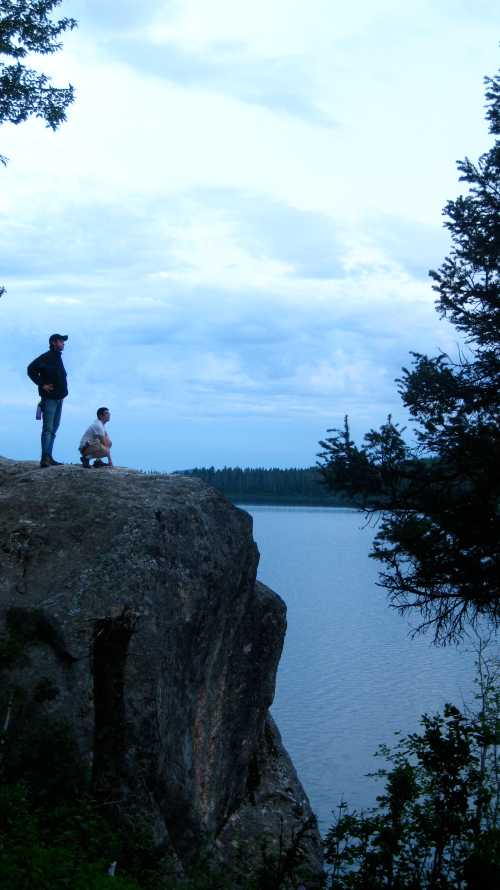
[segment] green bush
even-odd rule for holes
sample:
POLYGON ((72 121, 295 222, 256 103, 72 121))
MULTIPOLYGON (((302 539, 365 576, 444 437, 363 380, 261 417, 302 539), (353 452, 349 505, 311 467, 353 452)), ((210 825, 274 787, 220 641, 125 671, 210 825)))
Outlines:
POLYGON ((325 858, 332 868, 329 885, 332 890, 440 890, 496 890, 500 885, 500 775, 498 767, 498 747, 500 743, 500 697, 497 668, 494 662, 487 662, 480 653, 479 666, 480 706, 477 713, 463 713, 453 705, 446 705, 442 714, 421 717, 421 732, 402 737, 394 748, 383 746, 378 751, 392 767, 373 774, 385 779, 385 791, 377 799, 377 806, 365 813, 349 812, 346 804, 341 802, 337 820, 328 833, 325 842, 325 858))
MULTIPOLYGON (((2 890, 55 890, 60 887, 69 890, 134 890, 141 890, 134 880, 120 877, 112 878, 106 873, 112 858, 104 856, 102 830, 105 825, 104 821, 95 816, 90 816, 90 805, 80 803, 55 811, 50 818, 33 809, 26 786, 21 785, 2 785, 0 789, 0 870, 2 890)), ((105 835, 112 841, 112 837, 106 825, 105 835)))

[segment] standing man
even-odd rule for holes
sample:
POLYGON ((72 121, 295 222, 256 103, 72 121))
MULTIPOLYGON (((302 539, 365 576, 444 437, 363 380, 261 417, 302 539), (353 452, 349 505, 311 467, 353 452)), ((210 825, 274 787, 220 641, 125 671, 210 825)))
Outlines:
POLYGON ((41 437, 41 453, 40 467, 44 468, 61 464, 52 457, 53 444, 60 421, 63 400, 68 394, 66 373, 62 359, 62 354, 68 335, 52 334, 49 339, 49 350, 32 361, 27 369, 28 376, 38 387, 41 403, 43 422, 41 437))

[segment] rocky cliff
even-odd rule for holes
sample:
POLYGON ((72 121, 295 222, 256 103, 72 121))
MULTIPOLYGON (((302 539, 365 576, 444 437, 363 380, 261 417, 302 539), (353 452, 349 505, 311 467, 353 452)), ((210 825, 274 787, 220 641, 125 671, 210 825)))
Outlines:
MULTIPOLYGON (((184 866, 205 850, 223 863, 230 863, 247 847, 256 850, 265 838, 270 847, 291 842, 311 815, 310 806, 268 711, 273 699, 276 672, 285 633, 285 606, 277 595, 256 580, 258 552, 252 537, 251 518, 201 482, 188 477, 143 474, 125 469, 84 470, 74 465, 40 470, 34 463, 0 460, 0 722, 7 725, 4 759, 17 750, 16 739, 47 725, 68 727, 95 797, 115 809, 123 823, 146 825, 156 845, 172 852, 184 866)), ((315 827, 305 836, 309 861, 314 871, 320 868, 319 838, 315 827)))

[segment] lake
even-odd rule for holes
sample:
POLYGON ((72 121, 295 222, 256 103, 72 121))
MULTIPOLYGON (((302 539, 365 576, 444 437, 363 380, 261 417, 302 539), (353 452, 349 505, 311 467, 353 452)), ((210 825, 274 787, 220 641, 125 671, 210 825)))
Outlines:
POLYGON ((339 508, 254 506, 239 505, 253 516, 255 538, 261 554, 258 577, 285 600, 288 610, 288 627, 272 711, 324 833, 332 821, 331 814, 342 797, 358 810, 374 804, 380 786, 364 775, 383 765, 372 756, 379 743, 394 743, 397 729, 406 734, 417 729, 421 713, 433 713, 449 701, 461 706, 464 699, 470 701, 473 693, 474 656, 471 644, 460 649, 433 647, 427 637, 410 638, 408 621, 387 606, 385 591, 376 585, 378 566, 368 555, 375 530, 365 525, 365 518, 357 511, 339 508))

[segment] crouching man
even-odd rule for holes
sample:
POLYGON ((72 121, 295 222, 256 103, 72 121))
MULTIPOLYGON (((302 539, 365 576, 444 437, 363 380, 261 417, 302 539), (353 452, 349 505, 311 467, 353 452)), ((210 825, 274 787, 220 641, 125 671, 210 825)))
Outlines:
POLYGON ((106 431, 105 426, 110 419, 110 411, 107 407, 102 407, 97 410, 97 418, 87 429, 83 435, 80 442, 79 449, 81 455, 80 459, 83 467, 88 468, 91 466, 90 459, 95 458, 93 467, 100 467, 113 466, 111 455, 111 449, 112 443, 106 431), (103 457, 107 458, 107 464, 102 461, 103 457))

